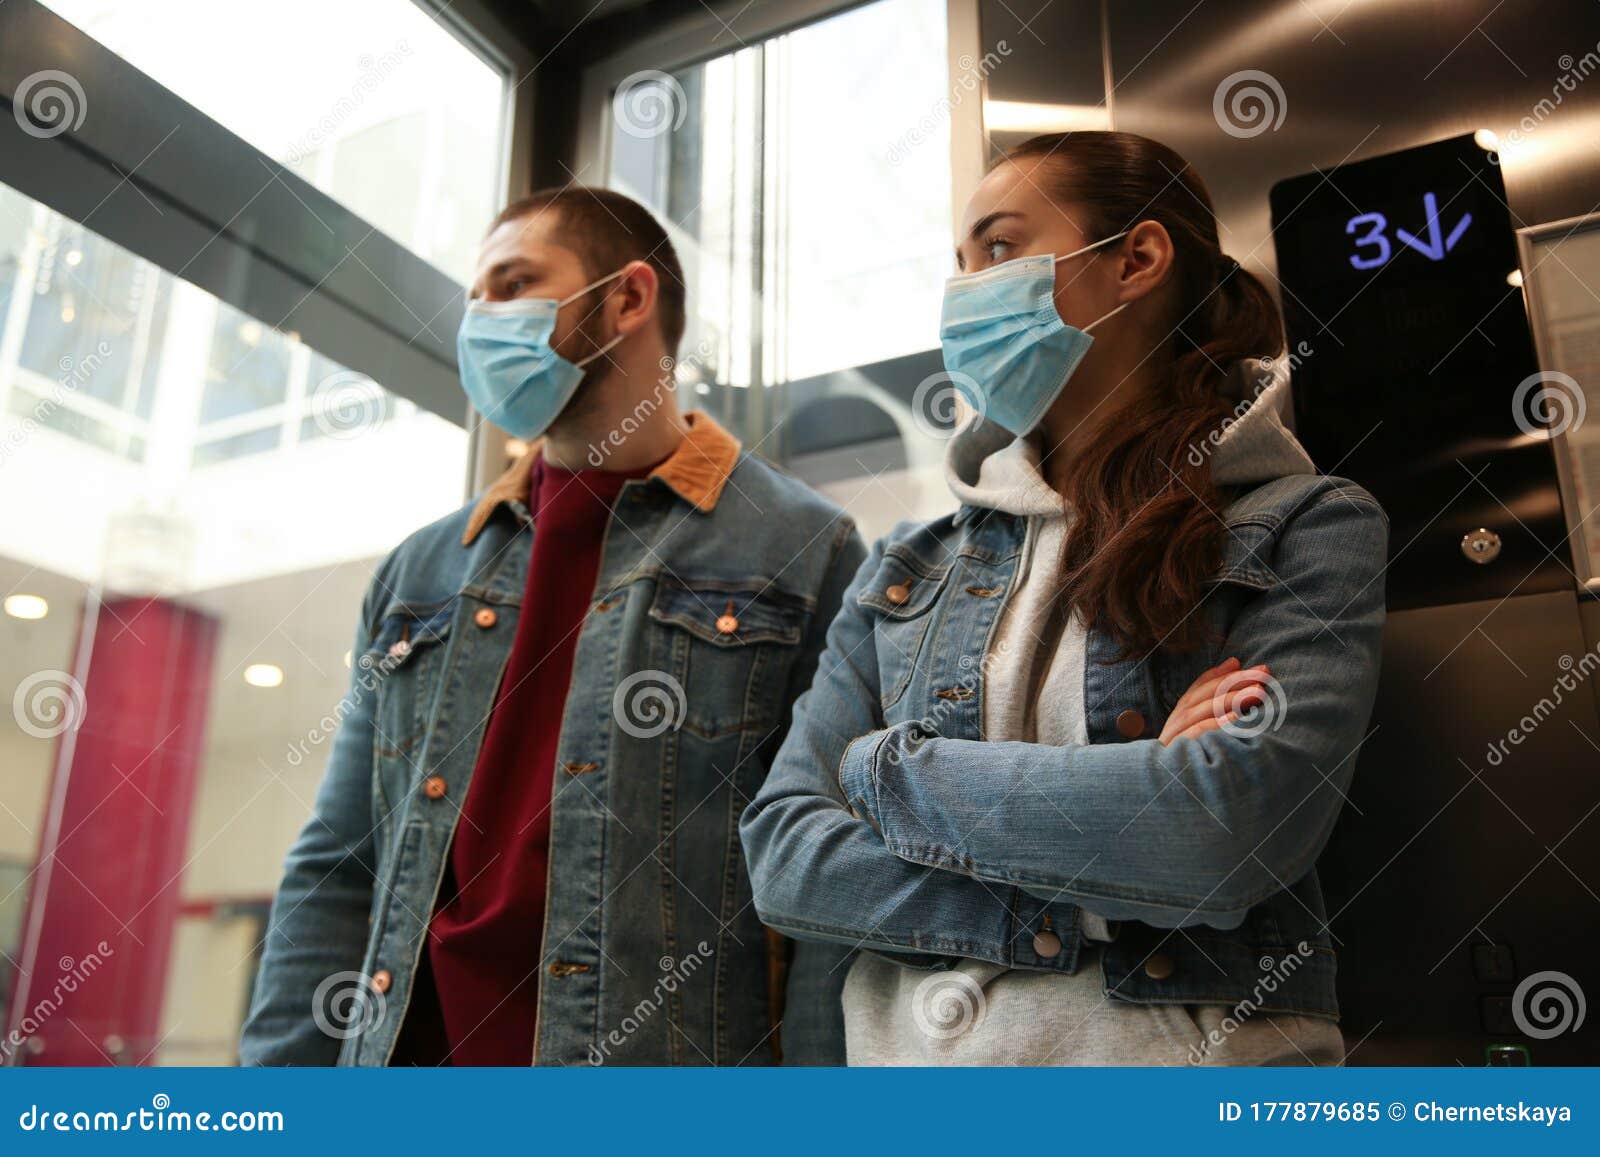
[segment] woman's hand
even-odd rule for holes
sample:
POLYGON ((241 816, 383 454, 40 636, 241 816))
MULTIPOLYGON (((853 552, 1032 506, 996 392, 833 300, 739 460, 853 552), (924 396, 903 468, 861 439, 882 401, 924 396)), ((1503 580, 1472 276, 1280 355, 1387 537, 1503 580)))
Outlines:
POLYGON ((1178 700, 1159 737, 1162 744, 1167 745, 1180 738, 1194 738, 1233 722, 1243 712, 1266 701, 1267 693, 1262 686, 1272 679, 1266 663, 1242 670, 1240 660, 1230 657, 1220 664, 1202 673, 1178 700))

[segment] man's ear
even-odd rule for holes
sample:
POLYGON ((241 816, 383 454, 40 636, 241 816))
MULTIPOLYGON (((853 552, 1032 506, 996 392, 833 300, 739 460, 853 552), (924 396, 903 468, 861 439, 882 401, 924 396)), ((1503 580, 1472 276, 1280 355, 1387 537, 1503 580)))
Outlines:
POLYGON ((655 269, 645 261, 638 260, 631 263, 619 277, 613 299, 619 303, 615 322, 618 334, 630 334, 652 323, 656 316, 659 288, 659 280, 655 269))

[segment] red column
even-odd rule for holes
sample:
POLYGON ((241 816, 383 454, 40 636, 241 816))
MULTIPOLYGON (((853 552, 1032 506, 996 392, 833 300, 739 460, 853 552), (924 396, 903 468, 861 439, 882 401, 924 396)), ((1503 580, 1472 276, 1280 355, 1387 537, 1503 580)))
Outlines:
POLYGON ((205 735, 217 625, 210 616, 161 598, 125 598, 103 601, 96 614, 79 727, 63 735, 30 896, 7 1030, 32 1039, 20 1049, 22 1063, 62 1065, 146 1064, 159 1039, 162 1004, 205 735))

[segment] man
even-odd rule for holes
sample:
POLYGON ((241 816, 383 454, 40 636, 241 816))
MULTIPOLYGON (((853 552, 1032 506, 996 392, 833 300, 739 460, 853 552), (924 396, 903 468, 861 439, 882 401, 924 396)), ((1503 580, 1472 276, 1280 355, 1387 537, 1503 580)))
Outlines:
POLYGON ((682 269, 663 229, 639 204, 608 190, 573 188, 537 193, 504 209, 484 240, 458 345, 464 387, 480 412, 518 437, 540 440, 475 503, 411 536, 375 572, 354 649, 357 673, 312 816, 289 854, 240 1051, 250 1064, 770 1064, 782 1046, 790 1062, 843 1063, 838 954, 801 947, 792 961, 756 918, 737 821, 765 776, 797 695, 809 685, 831 619, 865 552, 851 522, 837 507, 749 454, 706 414, 679 412, 672 368, 686 319, 682 269))

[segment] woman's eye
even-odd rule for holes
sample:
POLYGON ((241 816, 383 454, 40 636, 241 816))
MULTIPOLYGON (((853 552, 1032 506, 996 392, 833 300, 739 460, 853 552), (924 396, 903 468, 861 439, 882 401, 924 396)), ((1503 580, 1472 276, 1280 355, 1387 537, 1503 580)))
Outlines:
POLYGON ((984 241, 984 247, 991 261, 997 261, 1003 251, 1011 247, 1011 242, 1002 238, 992 238, 984 241))

